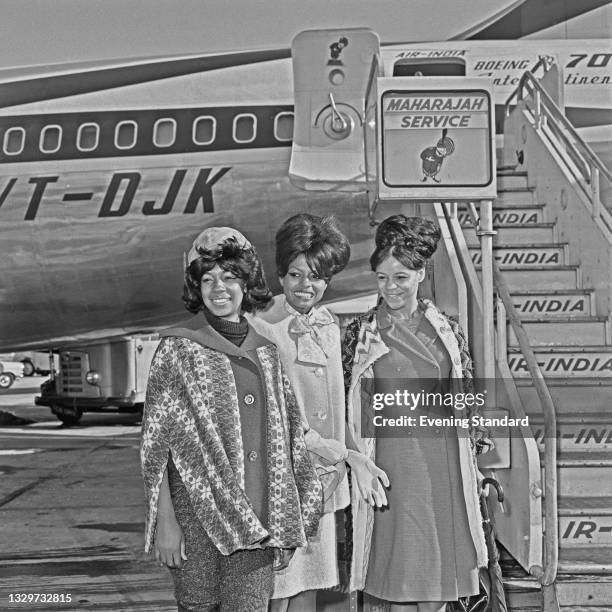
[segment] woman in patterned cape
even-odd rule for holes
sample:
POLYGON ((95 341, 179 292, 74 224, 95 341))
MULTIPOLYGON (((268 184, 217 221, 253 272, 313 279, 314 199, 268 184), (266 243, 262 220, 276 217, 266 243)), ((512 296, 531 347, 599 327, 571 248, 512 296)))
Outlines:
POLYGON ((184 300, 189 311, 199 314, 185 325, 165 330, 152 362, 143 417, 141 459, 147 499, 146 552, 154 551, 157 560, 171 569, 179 612, 213 610, 217 607, 234 612, 266 611, 273 586, 272 566, 285 567, 296 548, 303 546, 317 530, 322 501, 322 488, 305 447, 302 425, 292 389, 282 372, 278 351, 272 343, 257 334, 242 314, 262 308, 271 298, 257 253, 245 237, 233 228, 209 228, 198 236, 186 257, 184 300))
POLYGON ((472 382, 471 362, 464 337, 456 323, 441 313, 431 301, 417 299, 418 286, 424 278, 426 264, 435 251, 440 235, 439 228, 429 219, 396 215, 384 220, 377 229, 375 250, 369 262, 376 273, 381 302, 374 310, 349 324, 343 344, 343 362, 347 395, 347 441, 371 459, 388 474, 390 485, 387 492, 388 506, 383 511, 375 510, 354 494, 352 501, 352 537, 351 590, 363 590, 370 609, 421 612, 443 612, 447 603, 479 592, 478 567, 486 567, 487 555, 479 508, 475 447, 471 431, 462 427, 459 419, 471 416, 470 410, 460 409, 460 404, 437 406, 433 415, 428 405, 420 412, 403 407, 381 411, 377 401, 403 391, 447 394, 465 391, 464 384, 472 382), (398 433, 397 417, 407 415, 418 416, 449 417, 448 425, 429 429, 417 426, 398 433), (374 414, 396 418, 386 427, 374 419, 374 414))

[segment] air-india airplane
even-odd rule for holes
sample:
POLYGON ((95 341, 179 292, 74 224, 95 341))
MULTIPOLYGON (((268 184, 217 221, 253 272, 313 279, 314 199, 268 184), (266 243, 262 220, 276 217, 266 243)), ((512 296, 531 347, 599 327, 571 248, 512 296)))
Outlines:
MULTIPOLYGON (((306 193, 291 185, 287 173, 293 133, 293 94, 289 41, 299 28, 343 26, 342 15, 301 14, 288 24, 269 15, 265 49, 255 49, 250 34, 232 42, 232 50, 202 33, 202 52, 176 55, 12 67, 0 71, 0 350, 55 347, 132 332, 154 330, 186 316, 181 302, 182 254, 191 239, 207 225, 231 225, 245 232, 263 256, 269 277, 273 277, 272 239, 281 221, 298 212, 336 215, 349 235, 354 253, 349 268, 332 284, 327 297, 332 301, 368 293, 374 288, 367 264, 371 235, 366 194, 306 193)), ((385 74, 461 74, 493 78, 496 104, 502 106, 523 73, 545 55, 563 67, 566 113, 577 127, 594 128, 610 123, 609 105, 612 51, 608 40, 457 40, 444 42, 398 43, 397 22, 408 22, 406 39, 462 38, 491 27, 521 8, 522 2, 491 2, 482 0, 457 14, 433 19, 431 2, 369 2, 376 20, 368 24, 360 2, 360 25, 373 25, 380 36, 385 74)), ((211 13, 203 29, 214 31, 217 17, 211 13)), ((232 11, 240 13, 240 3, 231 3, 232 11)), ((352 2, 343 2, 346 15, 352 2)))

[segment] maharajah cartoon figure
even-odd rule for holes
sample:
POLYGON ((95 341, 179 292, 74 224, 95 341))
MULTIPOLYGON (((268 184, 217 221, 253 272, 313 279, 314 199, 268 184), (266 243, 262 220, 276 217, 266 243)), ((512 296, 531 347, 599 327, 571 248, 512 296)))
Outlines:
POLYGON ((437 142, 435 146, 427 147, 419 154, 422 161, 422 165, 423 177, 420 182, 426 182, 427 178, 431 178, 435 183, 440 183, 441 179, 437 178, 442 166, 443 160, 454 152, 455 146, 454 142, 451 138, 447 136, 448 129, 442 129, 442 136, 437 142))

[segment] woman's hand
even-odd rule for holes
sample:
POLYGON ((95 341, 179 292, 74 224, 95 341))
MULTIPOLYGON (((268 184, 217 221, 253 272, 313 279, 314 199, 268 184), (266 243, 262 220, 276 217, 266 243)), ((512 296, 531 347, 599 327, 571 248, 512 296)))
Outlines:
POLYGON ((354 450, 349 450, 348 455, 346 460, 355 476, 360 495, 367 503, 375 507, 381 507, 387 505, 387 498, 383 487, 389 487, 389 480, 387 474, 381 469, 376 466, 374 462, 364 455, 354 450))
POLYGON ((274 556, 273 571, 281 571, 286 568, 287 568, 294 554, 296 549, 292 548, 283 548, 279 549, 277 547, 274 551, 274 556))
POLYGON ((335 464, 346 460, 347 452, 346 446, 342 443, 332 438, 323 438, 319 433, 312 429, 305 430, 304 438, 307 450, 312 453, 320 457, 330 464, 335 464))
POLYGON ((162 564, 170 568, 180 568, 183 561, 188 560, 185 551, 185 542, 182 530, 179 525, 174 516, 159 516, 155 541, 154 550, 156 560, 162 564))

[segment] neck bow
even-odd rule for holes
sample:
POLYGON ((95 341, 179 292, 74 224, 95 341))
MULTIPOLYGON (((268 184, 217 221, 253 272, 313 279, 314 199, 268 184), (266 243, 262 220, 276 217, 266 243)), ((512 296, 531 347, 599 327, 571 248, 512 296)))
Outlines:
POLYGON ((330 312, 324 308, 316 308, 305 314, 298 313, 292 309, 294 315, 289 324, 288 328, 289 334, 296 334, 297 356, 300 361, 312 363, 319 365, 326 365, 327 361, 327 349, 331 340, 330 333, 332 330, 331 325, 335 323, 334 319, 330 312))

